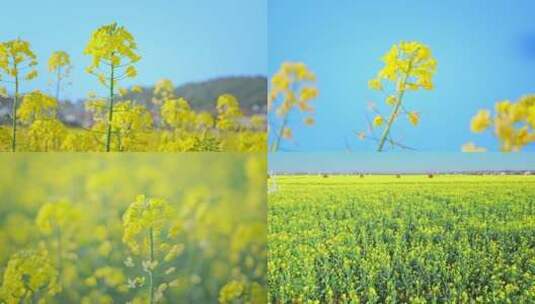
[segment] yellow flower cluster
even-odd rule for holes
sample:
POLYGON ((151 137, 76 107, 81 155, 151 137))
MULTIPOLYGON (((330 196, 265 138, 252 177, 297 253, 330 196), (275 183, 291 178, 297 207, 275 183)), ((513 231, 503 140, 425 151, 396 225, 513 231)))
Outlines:
MULTIPOLYGON (((393 141, 390 134, 393 123, 397 120, 401 113, 405 114, 410 124, 416 127, 420 122, 420 114, 415 111, 407 111, 403 104, 403 98, 407 90, 415 90, 422 89, 429 90, 433 89, 433 85, 432 78, 436 70, 437 62, 433 57, 429 47, 419 42, 414 41, 410 42, 401 42, 392 46, 390 50, 383 56, 384 67, 378 73, 375 78, 369 80, 368 87, 373 90, 383 91, 387 94, 385 101, 387 105, 393 107, 390 115, 386 118, 380 112, 373 102, 371 107, 376 114, 372 122, 370 127, 380 127, 385 126, 381 136, 378 140, 378 151, 383 151, 384 146, 387 141, 394 145, 400 145, 393 141), (394 93, 387 92, 385 81, 393 83, 394 93)), ((357 134, 359 139, 374 138, 371 130, 368 132, 362 131, 357 134)))
POLYGON ((310 105, 310 101, 318 97, 318 91, 315 85, 316 77, 308 68, 304 63, 296 62, 287 62, 282 64, 278 72, 272 77, 271 81, 272 87, 269 95, 268 104, 268 109, 272 108, 276 100, 280 97, 282 100, 279 106, 276 110, 277 115, 280 117, 286 116, 290 110, 297 106, 302 112, 312 112, 313 109, 310 105))
POLYGON ((380 115, 376 115, 374 118, 373 122, 373 126, 377 127, 382 126, 384 122, 384 118, 380 115))
POLYGON ((36 56, 31 49, 29 42, 20 39, 16 39, 0 43, 0 70, 9 76, 14 78, 20 76, 19 72, 27 68, 31 69, 25 74, 25 78, 29 80, 37 77, 37 70, 34 68, 37 64, 36 56))
POLYGON ((525 146, 531 143, 535 142, 535 94, 523 96, 516 102, 512 102, 507 100, 496 103, 494 117, 489 110, 481 110, 472 118, 470 126, 471 131, 475 133, 481 133, 493 126, 494 128, 493 132, 500 142, 501 150, 507 152, 520 150, 525 146))
POLYGON ((218 114, 217 122, 216 123, 216 127, 221 130, 236 130, 239 128, 240 124, 239 120, 243 115, 240 109, 239 104, 236 98, 232 95, 228 94, 225 94, 218 97, 216 107, 218 114))
MULTIPOLYGON (((213 117, 211 113, 204 111, 197 112, 192 109, 185 98, 157 99, 160 105, 160 116, 170 131, 164 132, 161 136, 160 151, 211 151, 232 150, 234 146, 240 151, 250 151, 265 150, 266 140, 265 128, 266 122, 264 117, 260 115, 254 115, 247 119, 243 115, 237 98, 229 94, 220 95, 216 102, 217 117, 213 117)), ((167 89, 156 88, 161 96, 173 96, 171 87, 167 87, 168 82, 163 82, 162 86, 167 89)))
POLYGON ((414 112, 409 112, 407 113, 409 121, 413 126, 417 126, 420 118, 419 113, 412 111, 414 112))
POLYGON ((30 151, 41 151, 45 152, 54 151, 59 151, 66 148, 64 139, 67 133, 65 126, 57 119, 52 119, 48 120, 36 120, 29 126, 27 134, 27 146, 30 151))
POLYGON ((125 77, 136 77, 136 71, 133 64, 142 58, 136 53, 137 47, 134 37, 123 27, 115 23, 102 26, 92 33, 90 40, 85 49, 84 53, 93 57, 92 64, 87 68, 87 72, 98 76, 100 80, 106 84, 106 76, 98 71, 102 61, 115 67, 124 66, 126 69, 125 77))
POLYGON ((476 133, 480 133, 487 129, 491 124, 491 114, 489 110, 480 110, 472 119, 470 127, 472 132, 476 133))
POLYGON ((37 251, 33 250, 25 250, 13 255, 9 261, 5 270, 2 285, 0 289, 0 301, 7 303, 24 303, 33 302, 39 295, 43 296, 51 296, 55 294, 59 291, 59 286, 57 280, 57 272, 50 260, 47 250, 42 249, 37 251))
POLYGON ((17 116, 22 122, 30 124, 35 121, 38 120, 55 119, 58 105, 57 101, 53 98, 39 91, 34 91, 30 93, 25 95, 22 102, 21 106, 17 110, 17 116))
POLYGON ((40 208, 36 218, 36 224, 40 231, 44 234, 48 235, 54 233, 58 229, 64 230, 67 225, 71 225, 79 220, 81 217, 79 210, 74 207, 71 203, 64 201, 60 202, 54 203, 46 203, 40 208))
POLYGON ((27 145, 30 150, 47 151, 60 149, 66 132, 65 126, 56 118, 56 114, 58 105, 57 100, 39 91, 34 91, 25 95, 21 105, 17 110, 17 118, 29 126, 27 134, 27 145))
POLYGON ((165 101, 166 100, 172 99, 175 97, 174 92, 175 89, 173 84, 171 80, 167 79, 162 79, 158 81, 157 81, 155 85, 153 94, 154 96, 152 102, 158 105, 165 101))
POLYGON ((316 86, 316 77, 303 62, 284 62, 281 66, 278 72, 271 78, 271 88, 268 98, 268 111, 274 111, 277 116, 282 119, 281 125, 278 129, 272 149, 274 151, 278 150, 281 138, 290 139, 292 133, 288 123, 288 115, 293 109, 297 109, 307 114, 303 120, 306 126, 311 126, 316 122, 312 116, 314 109, 309 103, 314 99, 318 97, 319 92, 316 86))
POLYGON ((431 90, 433 87, 432 77, 436 70, 436 61, 432 56, 431 51, 429 47, 419 42, 413 41, 409 42, 401 42, 393 47, 384 55, 382 59, 385 65, 379 72, 376 78, 369 81, 369 88, 376 90, 383 90, 382 80, 388 80, 396 84, 396 88, 400 91, 409 90, 417 90, 420 88, 431 90))
POLYGON ((184 98, 172 99, 165 99, 160 109, 161 116, 166 124, 171 127, 176 128, 181 128, 189 130, 195 122, 196 116, 194 112, 191 108, 188 101, 184 98))
POLYGON ((266 299, 265 291, 261 285, 255 282, 251 283, 248 283, 244 281, 232 280, 223 286, 220 290, 218 299, 220 304, 243 303, 265 303, 266 299))
POLYGON ((235 281, 231 281, 221 288, 219 296, 219 303, 224 304, 234 303, 236 301, 240 300, 240 299, 243 295, 245 291, 245 287, 243 283, 241 282, 235 281))
POLYGON ((149 238, 148 234, 149 232, 155 235, 159 235, 166 224, 171 215, 173 210, 166 200, 154 198, 147 198, 143 195, 138 195, 133 203, 131 203, 123 216, 123 225, 124 229, 123 238, 123 242, 136 254, 140 254, 148 251, 149 238))
POLYGON ((112 121, 112 131, 117 137, 118 151, 131 150, 135 147, 137 142, 142 141, 142 132, 149 131, 152 126, 152 117, 149 111, 142 105, 137 104, 130 100, 122 101, 116 104, 114 110, 115 112, 112 121))
POLYGON ((57 71, 63 68, 70 66, 71 62, 70 61, 70 56, 64 51, 57 51, 53 53, 49 59, 48 64, 48 68, 49 72, 52 72, 57 71))

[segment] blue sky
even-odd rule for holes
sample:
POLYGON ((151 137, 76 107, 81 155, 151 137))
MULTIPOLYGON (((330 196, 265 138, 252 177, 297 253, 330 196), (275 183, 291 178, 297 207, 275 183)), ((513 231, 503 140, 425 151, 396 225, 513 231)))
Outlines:
POLYGON ((470 118, 481 108, 493 108, 496 101, 507 99, 516 100, 522 95, 535 92, 535 23, 533 19, 535 0, 504 1, 488 0, 460 1, 396 0, 383 1, 270 0, 268 13, 269 75, 275 73, 283 61, 303 61, 317 74, 320 97, 312 103, 316 106, 316 126, 305 128, 298 117, 291 118, 295 142, 286 143, 281 147, 287 151, 340 151, 348 146, 354 151, 374 151, 377 143, 370 141, 358 142, 353 132, 366 129, 367 101, 375 101, 385 110, 389 110, 381 101, 379 94, 368 89, 367 83, 382 67, 381 57, 393 44, 403 40, 418 40, 430 46, 438 62, 437 72, 434 78, 435 91, 410 92, 406 96, 406 107, 421 113, 420 127, 414 128, 404 119, 396 124, 393 137, 421 151, 459 151, 462 144, 470 141, 497 151, 497 141, 490 135, 472 134, 469 129, 470 118))
POLYGON ((424 153, 420 152, 380 153, 371 152, 367 153, 321 152, 287 152, 269 153, 268 158, 269 170, 275 172, 346 172, 351 171, 380 172, 421 172, 471 170, 535 170, 535 153, 454 153, 424 153))
POLYGON ((75 66, 72 76, 72 85, 65 93, 66 97, 77 98, 85 96, 89 90, 102 89, 95 78, 85 73, 84 69, 90 62, 90 58, 82 54, 92 31, 102 25, 116 21, 127 28, 136 38, 142 58, 138 65, 139 76, 128 84, 152 85, 159 79, 164 77, 169 78, 176 84, 230 75, 266 75, 267 67, 267 0, 230 0, 226 1, 210 0, 184 0, 176 1, 154 0, 149 1, 137 0, 121 1, 115 0, 69 1, 65 0, 45 1, 3 1, 2 8, 3 13, 0 19, 0 40, 8 40, 20 37, 31 42, 32 47, 39 59, 39 70, 41 74, 37 80, 22 85, 24 91, 36 88, 47 88, 48 76, 46 69, 46 62, 53 51, 60 49, 69 53, 75 66))

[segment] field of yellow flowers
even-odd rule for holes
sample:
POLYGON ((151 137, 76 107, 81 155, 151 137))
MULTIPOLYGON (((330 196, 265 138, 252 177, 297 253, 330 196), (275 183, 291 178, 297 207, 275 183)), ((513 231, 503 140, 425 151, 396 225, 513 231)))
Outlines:
POLYGON ((523 303, 531 303, 535 297, 535 245, 533 235, 535 228, 535 176, 478 176, 458 175, 376 176, 271 176, 269 184, 268 248, 268 272, 269 302, 274 303, 523 303))
POLYGON ((0 303, 215 303, 261 303, 266 301, 266 245, 265 158, 260 154, 201 153, 191 154, 100 154, 72 153, 50 154, 18 153, 0 155, 0 303))
POLYGON ((81 129, 68 128, 58 117, 62 90, 66 82, 70 81, 70 72, 73 66, 69 54, 60 50, 53 53, 48 60, 48 71, 52 77, 56 95, 51 96, 39 90, 23 93, 22 86, 39 76, 37 69, 39 62, 30 42, 19 38, 0 42, 0 96, 10 101, 10 123, 0 126, 0 151, 148 151, 152 152, 163 151, 183 152, 188 151, 228 151, 255 152, 267 150, 266 121, 264 115, 245 116, 236 97, 230 94, 223 94, 213 101, 215 111, 195 111, 187 100, 174 94, 175 88, 170 80, 162 79, 155 85, 152 102, 157 110, 151 111, 135 97, 144 89, 136 85, 126 86, 124 82, 139 75, 135 65, 142 59, 134 36, 123 26, 112 23, 98 28, 91 34, 83 53, 91 58, 91 64, 84 70, 91 76, 97 77, 100 86, 89 92, 85 104, 86 114, 91 117, 91 126, 81 129))

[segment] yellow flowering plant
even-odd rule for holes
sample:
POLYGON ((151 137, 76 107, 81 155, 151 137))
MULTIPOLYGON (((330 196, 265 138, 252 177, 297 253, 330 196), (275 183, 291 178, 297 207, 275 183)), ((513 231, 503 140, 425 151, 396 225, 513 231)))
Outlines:
MULTIPOLYGON (((147 275, 128 280, 128 284, 129 288, 138 288, 143 286, 146 280, 148 283, 148 296, 150 304, 157 303, 163 296, 164 291, 169 287, 169 282, 163 282, 162 277, 166 274, 170 274, 174 272, 174 268, 170 267, 165 270, 163 267, 166 263, 171 261, 182 252, 183 248, 181 245, 172 245, 166 242, 173 235, 173 231, 170 219, 173 215, 173 209, 166 200, 154 198, 148 198, 143 195, 138 195, 133 203, 132 202, 123 215, 123 223, 124 231, 122 240, 128 247, 134 256, 140 256, 142 260, 141 264, 143 272, 147 275), (163 269, 163 273, 159 273, 163 269)), ((136 266, 132 257, 128 257, 125 261, 125 265, 131 268, 136 266)))
POLYGON ((408 147, 393 140, 391 136, 391 130, 394 123, 402 114, 406 115, 409 122, 412 126, 417 126, 420 121, 420 114, 415 111, 408 111, 404 102, 404 98, 407 91, 416 91, 421 89, 428 90, 433 90, 433 83, 432 79, 436 69, 437 63, 433 56, 429 47, 419 42, 414 41, 406 42, 404 41, 394 45, 383 57, 384 66, 375 77, 368 82, 369 89, 382 92, 387 96, 384 99, 386 104, 393 109, 388 116, 383 115, 375 103, 370 103, 369 108, 375 115, 373 119, 370 123, 369 130, 358 133, 359 139, 370 139, 378 141, 377 151, 383 151, 387 142, 394 146, 404 148, 408 147), (382 128, 382 132, 379 138, 375 137, 373 130, 377 128, 382 128))
POLYGON ((162 104, 160 110, 160 114, 162 118, 165 125, 173 129, 182 129, 187 131, 192 129, 196 119, 195 114, 191 108, 188 101, 183 98, 174 99, 176 98, 172 98, 170 99, 165 99, 162 104))
POLYGON ((266 146, 265 119, 262 115, 253 115, 247 120, 241 109, 237 98, 230 94, 221 94, 216 101, 216 118, 209 111, 196 111, 192 109, 188 100, 182 97, 175 97, 171 82, 163 80, 158 82, 154 95, 161 96, 156 103, 160 105, 160 117, 166 130, 161 136, 160 151, 219 151, 224 150, 255 151, 262 150, 266 146))
POLYGON ((240 127, 240 123, 239 120, 243 115, 240 109, 239 104, 236 98, 232 95, 228 94, 225 94, 218 97, 216 107, 218 114, 216 125, 217 128, 224 131, 231 130, 238 131, 240 127))
POLYGON ((23 123, 30 124, 37 120, 56 119, 58 104, 57 100, 45 94, 40 91, 36 90, 25 95, 20 106, 17 110, 17 116, 23 123))
MULTIPOLYGON (((304 63, 296 62, 286 62, 281 65, 279 70, 271 79, 271 89, 268 96, 268 111, 275 112, 275 117, 281 120, 281 123, 275 127, 274 139, 271 145, 270 150, 274 152, 279 150, 282 139, 292 139, 292 129, 288 126, 290 113, 294 111, 300 111, 309 115, 303 119, 306 126, 314 125, 315 122, 312 116, 314 109, 309 103, 318 96, 319 92, 316 86, 316 76, 308 68, 304 63)), ((271 131, 274 126, 269 126, 271 131)))
POLYGON ((92 114, 93 124, 91 128, 94 138, 98 142, 105 143, 107 140, 107 130, 111 125, 111 133, 113 141, 110 148, 115 151, 142 151, 147 144, 147 135, 151 130, 153 126, 153 119, 151 114, 145 106, 133 100, 123 98, 140 89, 135 86, 128 90, 121 87, 119 95, 115 98, 114 103, 113 116, 110 125, 108 121, 108 111, 105 99, 97 96, 93 92, 89 95, 85 105, 86 110, 92 114))
POLYGON ((115 91, 119 81, 128 78, 134 78, 138 74, 134 64, 139 61, 141 57, 136 53, 137 49, 137 45, 133 36, 127 29, 114 23, 106 25, 102 26, 93 33, 84 51, 85 54, 92 56, 92 61, 91 65, 87 67, 86 71, 91 74, 96 76, 101 84, 109 88, 109 97, 107 113, 106 140, 105 149, 107 152, 111 151, 112 123, 113 119, 115 91), (104 72, 101 69, 102 65, 110 70, 104 72))
MULTIPOLYGON (((494 115, 490 110, 484 109, 478 111, 473 117, 470 124, 470 130, 474 133, 481 133, 492 128, 494 136, 500 141, 500 150, 506 152, 514 152, 519 151, 526 146, 535 142, 535 94, 529 94, 521 97, 518 101, 514 102, 507 100, 496 102, 494 115)), ((481 152, 487 150, 482 147, 477 147, 473 142, 463 145, 462 150, 465 152, 481 152)))
POLYGON ((48 203, 44 203, 39 210, 35 220, 36 225, 41 233, 46 236, 50 237, 49 243, 51 248, 56 252, 56 262, 55 267, 57 271, 58 283, 60 289, 62 288, 63 280, 63 273, 65 258, 66 256, 70 255, 70 250, 73 250, 73 239, 75 235, 77 227, 76 223, 80 220, 81 216, 80 210, 67 201, 58 201, 60 202, 48 203))
MULTIPOLYGON (((31 49, 30 43, 19 38, 17 39, 0 43, 0 72, 9 78, 9 80, 0 78, 1 81, 14 85, 14 91, 12 109, 12 139, 11 150, 16 152, 17 140, 17 117, 16 115, 18 103, 20 96, 20 86, 22 79, 30 80, 37 77, 37 71, 35 67, 37 64, 36 56, 31 49)), ((1 90, 2 95, 6 95, 6 90, 3 86, 1 90)))
POLYGON ((135 104, 133 101, 127 100, 119 102, 115 105, 115 114, 112 120, 112 132, 117 138, 116 142, 117 144, 117 151, 136 151, 138 148, 143 146, 144 139, 144 135, 149 131, 152 126, 152 117, 147 109, 142 105, 135 104))
POLYGON ((62 81, 69 77, 72 67, 69 54, 64 51, 55 51, 50 57, 48 63, 48 71, 54 75, 55 89, 55 97, 58 102, 60 101, 60 94, 62 87, 62 81))
POLYGON ((27 145, 32 150, 45 151, 56 150, 60 150, 66 131, 62 122, 57 119, 57 112, 58 104, 57 100, 39 91, 34 91, 25 95, 21 104, 17 111, 17 118, 24 124, 29 126, 27 134, 27 145))
POLYGON ((212 116, 209 112, 204 112, 196 113, 190 106, 188 101, 182 97, 178 98, 174 98, 172 94, 168 93, 163 95, 173 98, 164 99, 160 108, 160 115, 164 124, 169 130, 161 135, 162 142, 161 149, 164 151, 220 151, 220 141, 213 135, 209 134, 214 125, 214 120, 212 116))
POLYGON ((44 303, 46 297, 55 295, 60 289, 58 283, 58 274, 50 259, 46 250, 41 249, 39 250, 23 250, 13 255, 10 259, 5 270, 2 284, 0 287, 0 300, 4 303, 44 303))
POLYGON ((154 89, 152 102, 158 105, 162 104, 165 101, 170 99, 174 99, 175 97, 174 91, 175 89, 172 81, 168 79, 160 79, 160 80, 156 82, 154 89))

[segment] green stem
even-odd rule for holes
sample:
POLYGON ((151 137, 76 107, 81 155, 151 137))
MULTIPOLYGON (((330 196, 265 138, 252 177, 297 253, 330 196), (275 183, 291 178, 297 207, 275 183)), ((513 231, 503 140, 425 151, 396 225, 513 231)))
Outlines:
MULTIPOLYGON (((13 104, 12 109, 12 152, 16 152, 16 142, 17 122, 17 118, 16 114, 18 101, 19 93, 19 82, 18 75, 16 75, 15 78, 15 91, 13 104)), ((16 64, 15 66, 15 70, 17 70, 16 64)))
POLYGON ((403 93, 403 89, 399 95, 398 100, 388 120, 387 124, 381 137, 377 151, 382 152, 385 143, 390 131, 392 125, 395 119, 398 114, 402 101, 403 93))
POLYGON ((393 110, 388 120, 385 128, 381 137, 377 151, 378 152, 382 152, 387 138, 390 132, 390 130, 397 116, 402 104, 402 100, 405 92, 405 87, 411 71, 412 67, 412 60, 407 72, 404 76, 403 80, 401 83, 401 87, 398 92, 397 101, 393 110))
POLYGON ((108 110, 108 124, 107 129, 106 148, 106 152, 110 152, 111 142, 112 121, 113 115, 114 93, 114 76, 115 68, 113 63, 111 63, 111 68, 110 89, 110 96, 108 110))
POLYGON ((57 236, 57 253, 58 273, 58 282, 61 289, 63 288, 62 283, 62 274, 63 270, 62 263, 62 237, 61 230, 62 229, 58 228, 56 238, 57 236))
MULTIPOLYGON (((153 304, 154 302, 154 281, 152 269, 149 269, 149 296, 150 302, 148 303, 153 304)), ((150 264, 151 268, 154 261, 154 243, 153 228, 151 227, 149 231, 150 249, 150 259, 151 265, 150 264)))
POLYGON ((283 136, 284 129, 285 129, 288 122, 288 113, 286 113, 283 119, 283 122, 279 131, 277 135, 276 141, 273 144, 271 150, 273 152, 277 152, 279 148, 281 140, 283 136))
POLYGON ((61 67, 58 67, 57 72, 56 90, 56 100, 59 104, 60 91, 61 79, 61 67))

